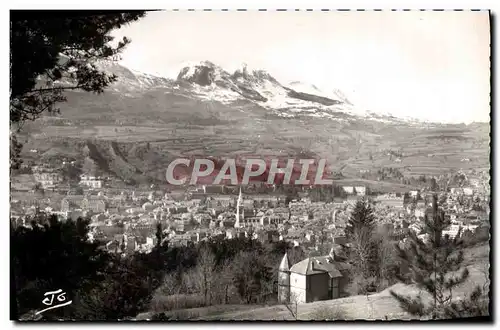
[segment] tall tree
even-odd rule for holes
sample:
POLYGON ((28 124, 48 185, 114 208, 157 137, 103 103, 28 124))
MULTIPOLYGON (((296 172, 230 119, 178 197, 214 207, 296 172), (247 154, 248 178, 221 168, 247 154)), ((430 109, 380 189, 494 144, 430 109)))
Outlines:
MULTIPOLYGON (((19 10, 10 12, 11 33, 10 38, 10 78, 10 116, 11 130, 16 124, 18 131, 25 121, 38 119, 43 113, 58 113, 57 103, 66 101, 65 90, 81 90, 89 92, 100 93, 118 78, 114 75, 105 73, 96 66, 96 60, 115 59, 131 41, 125 37, 113 45, 112 31, 137 20, 145 15, 144 11, 121 12, 113 11, 90 11, 86 12, 74 11, 23 11, 19 10)), ((11 167, 18 167, 21 144, 11 137, 11 167)))
MULTIPOLYGON (((421 295, 414 297, 402 295, 391 290, 391 294, 397 299, 404 310, 413 315, 430 317, 435 319, 444 317, 446 310, 452 302, 454 289, 467 280, 469 273, 466 267, 461 270, 463 261, 463 242, 460 238, 460 231, 453 239, 447 235, 443 235, 443 231, 450 225, 450 221, 445 218, 444 211, 438 207, 437 195, 433 195, 432 213, 427 212, 424 218, 425 231, 427 235, 426 240, 420 238, 411 231, 407 247, 396 246, 400 259, 409 269, 409 279, 428 294, 430 301, 425 301, 421 295)), ((400 280, 404 281, 408 279, 404 276, 400 276, 400 280)))
POLYGON ((87 290, 78 290, 75 295, 77 304, 75 306, 74 317, 80 320, 118 320, 136 316, 147 309, 152 299, 154 290, 158 287, 160 283, 156 281, 156 274, 148 268, 136 254, 128 258, 121 259, 117 256, 103 271, 104 277, 102 281, 96 282, 87 290), (155 286, 150 285, 155 282, 155 286))
POLYGON ((355 234, 362 235, 362 239, 369 240, 372 234, 375 227, 375 219, 372 207, 368 201, 364 198, 357 201, 352 211, 346 227, 346 238, 349 240, 353 240, 355 234))
POLYGON ((353 284, 358 294, 367 292, 374 283, 370 283, 371 279, 376 275, 378 270, 377 259, 378 248, 376 242, 373 238, 375 226, 375 217, 371 206, 365 198, 357 201, 352 211, 345 230, 346 237, 350 245, 349 252, 350 259, 353 266, 352 270, 353 274, 353 284))
POLYGON ((205 305, 210 305, 211 301, 210 300, 214 282, 215 282, 216 270, 215 256, 208 246, 204 246, 200 249, 197 260, 197 265, 194 270, 193 273, 195 284, 198 288, 200 293, 203 295, 205 305))
POLYGON ((267 293, 264 289, 265 283, 269 281, 272 277, 269 266, 259 253, 255 251, 248 252, 242 251, 235 257, 233 265, 234 284, 242 300, 247 304, 259 302, 267 293))
POLYGON ((11 294, 16 297, 18 313, 17 317, 30 310, 39 309, 44 292, 62 289, 70 295, 80 290, 85 290, 94 284, 102 280, 103 276, 102 270, 106 267, 110 256, 99 249, 97 243, 90 243, 87 238, 89 220, 79 219, 75 222, 69 220, 63 223, 59 222, 55 215, 47 217, 42 212, 35 216, 31 224, 31 228, 18 227, 11 232, 11 247, 13 275, 11 279, 15 285, 16 291, 11 294))
POLYGON ((22 143, 18 142, 16 134, 12 132, 10 132, 10 170, 15 170, 19 169, 20 165, 22 164, 22 160, 20 159, 20 155, 22 148, 22 143))
POLYGON ((156 230, 155 234, 156 238, 156 247, 159 249, 162 245, 163 240, 165 236, 163 232, 162 224, 159 220, 156 225, 156 230))
POLYGON ((430 180, 430 190, 433 191, 437 191, 439 188, 437 181, 433 176, 430 180))
POLYGON ((28 312, 40 309, 45 292, 61 289, 67 294, 66 298, 74 302, 70 305, 42 313, 45 319, 63 318, 68 319, 98 320, 121 319, 125 317, 134 317, 148 306, 154 291, 162 280, 144 261, 148 255, 133 255, 126 259, 111 255, 101 249, 98 242, 88 242, 89 221, 82 219, 75 221, 59 222, 56 216, 39 213, 32 219, 31 228, 19 227, 11 229, 11 265, 12 271, 11 286, 14 290, 11 295, 16 301, 12 303, 17 309, 12 318, 17 319, 28 312))
POLYGON ((107 74, 96 67, 94 61, 101 59, 109 59, 121 53, 124 48, 131 42, 125 37, 114 46, 110 43, 114 40, 110 33, 124 25, 137 20, 146 14, 142 11, 128 12, 124 13, 114 11, 76 12, 39 11, 35 12, 19 11, 11 11, 11 37, 10 41, 11 69, 10 120, 15 123, 35 119, 43 112, 56 112, 55 104, 66 100, 63 91, 79 89, 90 92, 101 93, 108 85, 116 80, 116 76, 107 74), (67 85, 60 85, 56 84, 62 79, 66 79, 73 84, 67 85))

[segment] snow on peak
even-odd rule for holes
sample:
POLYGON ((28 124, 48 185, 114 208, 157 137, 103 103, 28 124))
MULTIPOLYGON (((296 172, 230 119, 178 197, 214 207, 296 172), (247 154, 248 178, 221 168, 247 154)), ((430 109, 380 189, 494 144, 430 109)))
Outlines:
POLYGON ((308 84, 301 81, 294 81, 288 84, 288 86, 298 92, 302 92, 310 94, 322 95, 323 93, 319 88, 312 84, 308 84))
POLYGON ((338 112, 343 102, 340 98, 325 95, 315 86, 295 82, 285 87, 266 71, 249 69, 247 65, 243 64, 232 73, 225 70, 211 62, 205 61, 198 63, 191 63, 181 69, 177 77, 177 82, 191 87, 197 96, 205 99, 215 97, 217 101, 227 103, 239 99, 245 99, 275 112, 290 111, 296 113, 313 113, 318 114, 330 111, 338 112))

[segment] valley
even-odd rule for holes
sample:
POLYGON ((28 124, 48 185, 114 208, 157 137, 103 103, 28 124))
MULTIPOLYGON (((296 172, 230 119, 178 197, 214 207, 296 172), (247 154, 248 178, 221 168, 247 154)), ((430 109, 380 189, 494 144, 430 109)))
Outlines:
POLYGON ((439 175, 460 169, 489 168, 489 125, 485 123, 451 125, 399 119, 391 116, 376 115, 357 110, 345 99, 324 103, 324 97, 303 99, 304 94, 283 86, 269 75, 261 72, 236 72, 233 76, 210 63, 203 62, 200 66, 183 70, 176 81, 137 74, 117 64, 104 67, 121 75, 119 81, 103 94, 95 95, 82 92, 67 92, 67 102, 60 104, 60 115, 43 117, 32 123, 27 123, 23 130, 25 146, 23 153, 28 162, 33 158, 29 150, 35 150, 45 158, 81 157, 81 146, 86 144, 107 145, 107 151, 99 150, 93 157, 103 171, 122 180, 150 176, 161 180, 162 172, 173 158, 193 155, 223 157, 252 155, 267 156, 293 156, 303 153, 327 159, 331 170, 351 179, 362 179, 362 173, 378 168, 390 167, 397 168, 404 176, 439 175), (124 152, 147 147, 154 162, 153 170, 147 163, 153 161, 136 156, 124 157, 109 151, 111 143, 119 144, 124 152), (266 102, 254 97, 257 92, 266 96, 266 102), (402 157, 392 157, 388 151, 400 153, 402 157), (253 91, 250 98, 243 91, 253 91))

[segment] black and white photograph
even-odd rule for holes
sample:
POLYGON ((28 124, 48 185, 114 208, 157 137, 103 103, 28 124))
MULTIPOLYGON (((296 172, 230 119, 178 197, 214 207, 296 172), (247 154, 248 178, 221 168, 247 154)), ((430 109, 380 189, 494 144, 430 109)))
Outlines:
POLYGON ((375 322, 452 320, 475 322, 492 321, 491 260, 492 239, 491 164, 491 27, 494 15, 488 10, 172 10, 10 10, 10 100, 9 244, 10 320, 17 322, 75 321, 212 322, 255 321, 371 321, 375 322))

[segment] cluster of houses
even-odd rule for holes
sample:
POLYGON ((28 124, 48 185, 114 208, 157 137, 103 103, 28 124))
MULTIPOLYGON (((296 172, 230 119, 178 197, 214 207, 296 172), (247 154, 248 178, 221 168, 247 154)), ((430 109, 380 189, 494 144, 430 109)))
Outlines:
POLYGON ((63 176, 58 172, 46 166, 34 166, 32 169, 34 180, 44 189, 53 189, 63 182, 63 176))
MULTIPOLYGON (((52 199, 45 206, 42 198, 29 205, 29 212, 18 212, 17 217, 22 218, 22 214, 41 209, 59 215, 61 220, 82 217, 92 217, 92 238, 106 242, 106 248, 112 251, 149 251, 155 244, 156 223, 161 223, 165 235, 171 244, 186 245, 190 242, 195 243, 213 236, 229 238, 250 236, 257 239, 272 240, 286 240, 315 251, 321 241, 342 237, 353 206, 357 200, 366 196, 372 200, 377 221, 396 231, 415 230, 418 234, 422 229, 422 221, 429 203, 430 193, 414 190, 408 192, 406 197, 402 194, 389 193, 371 196, 365 186, 342 186, 343 196, 334 197, 332 202, 313 202, 306 193, 300 193, 298 198, 289 201, 284 193, 271 192, 266 194, 242 192, 241 188, 228 186, 202 186, 189 189, 180 194, 150 191, 141 193, 123 191, 113 192, 106 188, 104 178, 82 175, 79 184, 87 190, 85 194, 68 192, 56 205, 52 199)), ((486 208, 489 200, 488 191, 483 189, 486 178, 471 178, 471 184, 465 187, 450 187, 443 206, 453 222, 448 234, 453 235, 457 230, 457 226, 465 226, 472 231, 487 217, 488 209, 483 212, 472 210, 482 207, 486 208)), ((55 185, 62 180, 59 174, 40 168, 34 168, 35 179, 47 187, 55 185)))
MULTIPOLYGON (((349 265, 335 254, 335 248, 345 243, 345 229, 355 202, 366 195, 372 202, 376 221, 403 241, 406 233, 412 231, 422 236, 423 220, 429 210, 433 192, 410 190, 406 195, 393 193, 371 195, 365 186, 342 186, 343 197, 337 196, 330 202, 311 201, 306 192, 291 200, 283 193, 272 192, 264 194, 243 192, 240 187, 216 186, 203 186, 189 189, 182 193, 149 191, 145 192, 125 191, 113 192, 105 188, 105 178, 81 175, 80 186, 85 188, 85 193, 70 191, 58 200, 51 197, 36 196, 32 199, 11 200, 11 217, 17 225, 29 226, 25 217, 41 211, 57 214, 62 221, 84 217, 91 218, 89 240, 101 242, 103 248, 110 252, 126 255, 139 252, 148 254, 157 243, 157 224, 161 224, 162 236, 172 245, 183 245, 194 244, 212 237, 228 239, 244 237, 266 241, 286 241, 303 248, 309 257, 293 265, 289 264, 288 255, 283 256, 278 271, 279 300, 283 302, 309 302, 317 300, 334 299, 345 295, 349 265), (330 253, 325 255, 325 241, 330 253)), ((456 236, 460 228, 473 232, 489 220, 489 176, 485 174, 468 177, 466 186, 450 187, 447 192, 440 195, 440 204, 451 221, 451 226, 444 231, 443 235, 456 236)), ((33 168, 34 179, 44 188, 57 188, 63 181, 61 174, 46 168, 33 168)))

